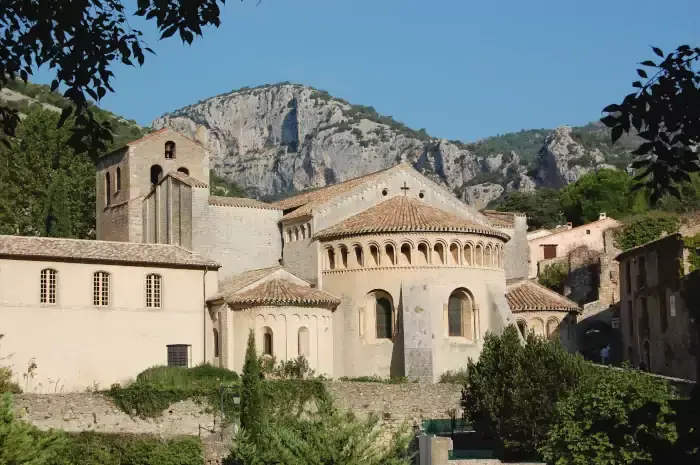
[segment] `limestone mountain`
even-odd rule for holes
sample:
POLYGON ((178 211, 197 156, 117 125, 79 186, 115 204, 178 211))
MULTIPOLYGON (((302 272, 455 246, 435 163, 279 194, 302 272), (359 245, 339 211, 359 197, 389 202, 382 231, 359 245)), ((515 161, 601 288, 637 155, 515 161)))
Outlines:
POLYGON ((529 130, 492 137, 473 143, 433 138, 424 129, 414 130, 388 116, 381 115, 372 107, 351 104, 324 91, 301 85, 282 83, 238 90, 210 98, 159 117, 151 123, 154 129, 168 126, 198 141, 211 149, 212 163, 217 174, 245 188, 250 195, 264 199, 279 198, 296 191, 319 187, 389 167, 399 162, 409 162, 430 178, 447 186, 460 198, 481 208, 507 191, 530 191, 540 186, 559 187, 574 181, 584 173, 598 166, 626 167, 630 160, 629 150, 634 141, 629 137, 611 148, 607 129, 596 122, 583 127, 529 130))

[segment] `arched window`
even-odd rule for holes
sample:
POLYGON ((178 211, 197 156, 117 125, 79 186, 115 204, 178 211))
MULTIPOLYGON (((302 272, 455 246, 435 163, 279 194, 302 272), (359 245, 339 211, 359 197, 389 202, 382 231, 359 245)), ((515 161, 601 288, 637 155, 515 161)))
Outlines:
POLYGON ((370 265, 371 266, 375 267, 380 265, 379 250, 378 246, 373 244, 372 243, 369 247, 371 260, 370 265))
POLYGON ((341 266, 344 270, 348 268, 348 248, 343 245, 344 246, 340 246, 339 251, 340 249, 341 266))
POLYGON ((499 268, 503 269, 504 267, 504 251, 503 247, 499 247, 499 268))
POLYGON ((464 265, 471 266, 473 265, 473 249, 471 244, 466 244, 464 248, 464 265))
POLYGON ((542 337, 544 336, 544 324, 542 320, 538 318, 534 318, 531 322, 532 330, 534 331, 535 335, 542 337))
POLYGON ((175 159, 176 157, 176 146, 175 142, 171 141, 167 141, 165 144, 164 155, 165 155, 165 159, 175 159))
POLYGON ((463 337, 471 341, 475 340, 475 322, 473 304, 473 300, 470 294, 465 289, 459 289, 452 292, 448 301, 448 332, 449 336, 463 337))
POLYGON ((432 262, 433 264, 437 264, 444 265, 445 263, 445 252, 444 247, 442 243, 436 243, 434 247, 433 261, 432 262))
POLYGON ((150 177, 151 183, 152 185, 156 185, 162 178, 163 172, 163 170, 161 166, 156 164, 157 165, 152 165, 150 169, 150 177))
POLYGON ((492 267, 492 249, 490 244, 485 247, 484 252, 484 261, 483 265, 488 268, 492 267))
POLYGON ((364 261, 363 250, 361 246, 357 244, 353 246, 357 267, 361 267, 360 268, 364 266, 364 261))
POLYGON ((311 230, 311 224, 309 223, 308 222, 306 226, 307 232, 307 237, 310 238, 312 237, 311 230))
POLYGON ((559 325, 559 321, 555 318, 550 318, 547 322, 547 334, 550 339, 555 340, 559 340, 560 336, 559 325))
POLYGON ((53 269, 42 269, 40 275, 40 302, 47 304, 56 304, 57 282, 57 271, 53 269))
POLYGON ((521 319, 517 320, 517 326, 521 334, 525 337, 527 336, 527 323, 523 320, 519 320, 521 319))
POLYGON ((402 244, 400 249, 401 263, 403 265, 411 265, 411 248, 410 244, 406 243, 405 243, 403 244, 402 244))
POLYGON ((298 241, 299 239, 299 229, 300 228, 296 227, 294 229, 294 241, 298 241))
POLYGON ((375 310, 376 314, 376 335, 377 339, 392 339, 393 333, 393 316, 392 305, 390 301, 384 297, 376 298, 375 310))
POLYGON ((162 277, 157 274, 148 274, 146 277, 146 308, 161 308, 162 281, 162 277))
POLYGON ((428 244, 424 243, 419 243, 418 246, 417 264, 420 265, 425 265, 429 264, 429 248, 428 244))
POLYGON ((292 242, 292 234, 291 229, 287 228, 289 229, 286 230, 287 242, 292 242))
POLYGON ((494 246, 492 250, 492 267, 495 268, 499 268, 499 255, 500 251, 498 246, 494 246))
POLYGON ((263 351, 262 349, 263 355, 273 356, 273 333, 270 327, 264 327, 262 331, 263 339, 263 351))
POLYGON ((116 192, 118 192, 120 191, 122 187, 121 172, 121 168, 119 167, 117 167, 116 172, 116 192))
POLYGON ((307 327, 301 327, 298 331, 298 355, 304 357, 308 359, 310 352, 310 338, 309 331, 307 327))
POLYGON ((479 266, 483 266, 483 246, 479 243, 475 248, 475 265, 481 267, 479 266))
POLYGON ((385 252, 389 263, 387 264, 392 266, 396 264, 395 259, 395 253, 393 245, 389 244, 388 243, 385 247, 385 252))
POLYGON ((302 225, 300 228, 300 236, 301 240, 307 239, 306 238, 306 229, 305 225, 302 225))
POLYGON ((189 171, 188 169, 184 167, 179 167, 177 171, 186 175, 189 176, 189 171))
POLYGON ((102 271, 98 271, 93 274, 93 306, 108 306, 109 304, 110 290, 109 273, 102 271))
POLYGON ((219 333, 218 331, 215 327, 213 330, 214 356, 215 357, 219 357, 220 355, 220 348, 219 333))
POLYGON ((327 251, 328 265, 328 269, 333 270, 335 269, 335 253, 334 249, 328 247, 327 251))
POLYGON ((459 257, 460 253, 460 248, 457 244, 453 243, 454 244, 451 244, 449 249, 450 251, 451 260, 451 264, 456 265, 460 264, 460 259, 459 257))
POLYGON ((107 206, 111 205, 111 177, 109 172, 105 173, 105 202, 106 206, 107 206))

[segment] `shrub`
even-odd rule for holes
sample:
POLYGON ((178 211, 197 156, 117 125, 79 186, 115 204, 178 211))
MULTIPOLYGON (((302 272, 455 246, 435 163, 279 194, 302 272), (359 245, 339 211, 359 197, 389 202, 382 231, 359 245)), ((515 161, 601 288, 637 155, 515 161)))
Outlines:
POLYGON ((360 421, 348 412, 340 412, 327 403, 323 403, 316 414, 311 415, 309 419, 298 419, 278 421, 268 430, 263 438, 256 440, 244 432, 238 436, 230 457, 225 461, 225 465, 262 465, 283 463, 287 465, 408 465, 412 459, 408 449, 411 435, 406 424, 391 435, 389 441, 382 441, 381 436, 386 433, 383 428, 378 427, 379 418, 374 415, 360 421))
POLYGON ((566 264, 561 262, 555 262, 545 267, 538 275, 538 283, 557 292, 561 292, 568 276, 568 268, 566 264))
POLYGON ((449 370, 444 373, 440 376, 439 382, 447 384, 457 384, 466 385, 468 381, 468 371, 466 368, 462 368, 458 370, 449 370))
POLYGON ((668 417, 670 412, 668 403, 671 393, 667 384, 639 371, 597 368, 591 370, 590 375, 585 377, 576 389, 558 404, 548 439, 541 450, 546 462, 561 465, 574 464, 619 465, 648 460, 650 455, 641 444, 651 439, 672 443, 676 440, 675 430, 668 417), (643 417, 645 426, 637 424, 636 415, 643 417), (657 408, 648 408, 653 404, 657 408))
POLYGON ((488 333, 478 364, 468 363, 468 382, 462 394, 462 406, 468 419, 480 435, 486 439, 496 441, 499 455, 505 458, 536 458, 538 449, 545 440, 556 402, 572 387, 576 385, 585 367, 582 358, 570 354, 559 344, 536 337, 532 333, 528 335, 526 345, 521 345, 516 327, 510 324, 500 336, 488 333))
POLYGON ((616 231, 614 238, 615 245, 623 251, 628 250, 632 248, 660 238, 663 232, 670 234, 677 232, 680 227, 680 221, 678 215, 660 212, 650 212, 643 215, 630 218, 625 221, 624 227, 616 231))
POLYGON ((255 440, 261 437, 266 427, 266 414, 263 396, 262 376, 259 362, 256 351, 254 334, 252 329, 249 334, 242 379, 241 396, 240 408, 241 406, 240 421, 241 427, 255 440))
POLYGON ((10 393, 5 393, 0 404, 0 464, 12 465, 17 464, 48 465, 52 464, 54 459, 62 452, 67 443, 63 435, 57 432, 42 433, 27 423, 15 418, 12 409, 12 399, 10 393))

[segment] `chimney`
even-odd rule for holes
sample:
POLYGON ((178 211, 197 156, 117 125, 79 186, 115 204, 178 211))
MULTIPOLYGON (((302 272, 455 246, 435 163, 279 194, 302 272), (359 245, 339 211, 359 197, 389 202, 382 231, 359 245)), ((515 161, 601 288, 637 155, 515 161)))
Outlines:
POLYGON ((607 218, 607 216, 605 212, 601 212, 599 215, 599 220, 602 220, 607 218))

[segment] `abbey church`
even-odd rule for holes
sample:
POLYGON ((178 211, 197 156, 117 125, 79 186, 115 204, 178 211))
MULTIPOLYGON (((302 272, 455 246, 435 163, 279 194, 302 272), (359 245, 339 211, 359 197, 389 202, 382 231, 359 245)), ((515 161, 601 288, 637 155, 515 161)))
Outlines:
POLYGON ((476 211, 405 163, 271 203, 242 198, 211 196, 209 186, 210 154, 206 147, 170 129, 161 129, 102 157, 97 167, 96 200, 97 241, 0 235, 0 356, 10 352, 14 373, 23 373, 28 365, 35 362, 34 390, 69 390, 126 381, 152 365, 193 366, 205 362, 241 371, 249 330, 254 332, 259 353, 282 361, 304 356, 316 373, 331 377, 404 376, 424 382, 436 382, 444 372, 466 367, 469 358, 478 359, 485 335, 525 319, 540 321, 539 331, 573 349, 577 304, 527 279, 530 265, 525 215, 476 211))

